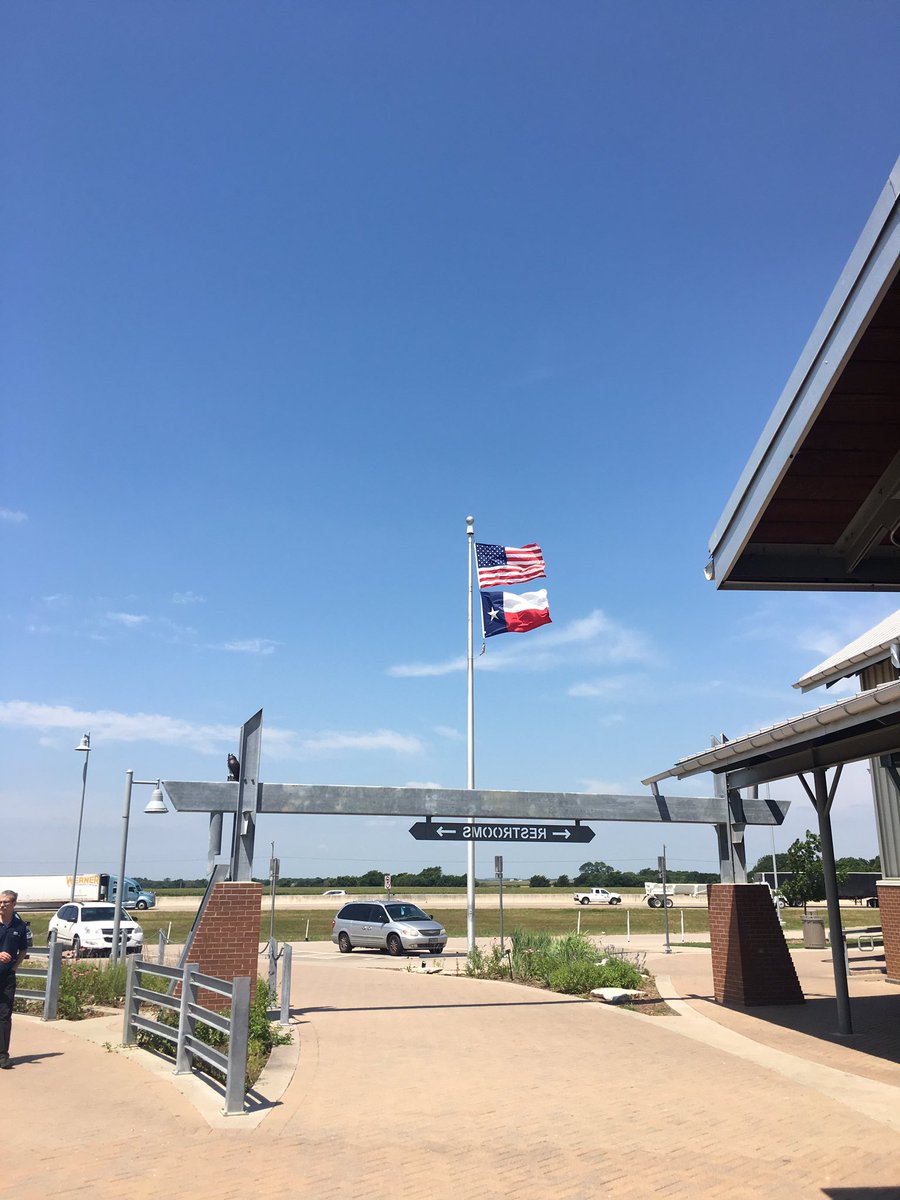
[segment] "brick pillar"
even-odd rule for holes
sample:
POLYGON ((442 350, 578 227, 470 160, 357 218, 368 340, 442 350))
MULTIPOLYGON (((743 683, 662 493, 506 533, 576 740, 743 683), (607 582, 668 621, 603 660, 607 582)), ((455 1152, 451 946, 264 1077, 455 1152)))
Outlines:
POLYGON ((900 983, 900 879, 880 880, 876 885, 879 902, 884 943, 886 975, 889 982, 900 983))
POLYGON ((713 884, 708 886, 709 920, 715 1000, 719 1003, 749 1006, 801 1003, 805 1001, 768 886, 761 884, 713 884))
MULTIPOLYGON (((219 882, 214 888, 195 934, 187 959, 198 964, 202 973, 229 981, 236 977, 248 976, 254 982, 259 974, 259 950, 262 884, 257 882, 219 882)), ((228 1007, 228 999, 203 990, 198 1001, 206 1007, 218 1010, 228 1007)), ((251 981, 251 997, 255 985, 251 981)))

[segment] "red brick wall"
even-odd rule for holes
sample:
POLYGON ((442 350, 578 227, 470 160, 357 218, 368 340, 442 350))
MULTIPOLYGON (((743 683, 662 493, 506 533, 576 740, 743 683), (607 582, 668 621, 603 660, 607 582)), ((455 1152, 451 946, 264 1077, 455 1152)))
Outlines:
POLYGON ((708 887, 709 914, 714 990, 716 1002, 751 1006, 775 1004, 803 1003, 804 999, 768 887, 760 884, 713 884, 708 887))
POLYGON ((876 886, 878 894, 884 942, 886 974, 889 981, 900 983, 900 880, 879 881, 876 886))
MULTIPOLYGON (((198 963, 201 973, 230 981, 236 977, 248 976, 254 982, 259 973, 259 948, 262 884, 257 882, 221 882, 215 886, 194 936, 188 957, 189 961, 198 963)), ((228 1007, 228 999, 204 990, 200 995, 200 1004, 215 1010, 228 1007)))

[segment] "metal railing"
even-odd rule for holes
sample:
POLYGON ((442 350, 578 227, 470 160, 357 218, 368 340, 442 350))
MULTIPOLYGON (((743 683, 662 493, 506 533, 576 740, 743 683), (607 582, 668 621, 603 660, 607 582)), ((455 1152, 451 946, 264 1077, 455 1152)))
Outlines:
POLYGON ((877 959, 876 951, 882 951, 880 957, 884 957, 883 930, 881 926, 872 926, 846 929, 843 934, 845 967, 848 972, 855 966, 870 964, 865 960, 855 960, 851 963, 849 955, 851 944, 855 942, 855 949, 860 953, 874 955, 877 959))
POLYGON ((150 964, 134 958, 129 961, 126 988, 123 1043, 135 1044, 139 1029, 157 1035, 172 1043, 175 1048, 175 1074, 190 1073, 197 1058, 225 1074, 225 1115, 241 1115, 244 1111, 245 1085, 248 1048, 251 980, 247 977, 237 978, 230 982, 200 973, 198 965, 187 963, 182 967, 169 967, 159 964, 150 964), (201 989, 226 997, 230 1002, 231 1010, 228 1016, 202 1006, 197 998, 201 989), (200 1022, 228 1037, 228 1050, 224 1052, 206 1043, 198 1036, 197 1027, 200 1022), (178 1013, 177 1027, 140 1014, 140 1006, 146 1003, 178 1013), (143 986, 141 982, 145 976, 157 976, 169 981, 170 993, 161 993, 143 986), (180 997, 172 994, 178 982, 182 985, 180 997))
POLYGON ((42 1020, 50 1021, 57 1020, 60 977, 62 966, 62 947, 53 936, 46 947, 29 947, 26 963, 35 965, 24 966, 20 965, 16 971, 17 984, 15 999, 39 1001, 43 1003, 42 1020), (43 981, 43 985, 40 989, 22 986, 22 979, 30 981, 43 981), (44 965, 40 960, 47 960, 44 965))

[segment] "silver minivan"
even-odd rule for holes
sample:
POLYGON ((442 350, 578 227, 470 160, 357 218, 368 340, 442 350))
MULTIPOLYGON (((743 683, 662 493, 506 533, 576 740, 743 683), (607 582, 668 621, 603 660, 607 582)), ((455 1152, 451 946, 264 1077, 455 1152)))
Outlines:
POLYGON ((398 957, 408 951, 441 954, 448 940, 445 929, 414 904, 407 902, 372 902, 354 901, 343 906, 334 918, 332 925, 332 940, 344 954, 357 947, 379 949, 398 957))

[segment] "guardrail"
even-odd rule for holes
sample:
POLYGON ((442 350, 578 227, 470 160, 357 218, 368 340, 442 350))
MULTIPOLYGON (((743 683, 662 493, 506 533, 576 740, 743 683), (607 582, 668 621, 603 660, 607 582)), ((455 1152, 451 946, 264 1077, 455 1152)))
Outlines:
POLYGON ((62 964, 62 947, 53 936, 47 947, 29 947, 26 963, 33 963, 37 960, 46 959, 46 965, 19 966, 16 971, 17 986, 15 995, 16 999, 41 1001, 43 1003, 42 1020, 50 1021, 57 1020, 59 987, 62 964), (43 981, 43 986, 39 989, 21 986, 21 979, 43 981))
POLYGON ((873 954, 878 950, 883 950, 883 928, 879 926, 871 926, 845 930, 843 935, 845 964, 847 971, 851 970, 849 955, 851 943, 855 941, 855 949, 861 953, 873 954))
POLYGON ((230 982, 200 973, 198 964, 187 963, 182 967, 168 967, 132 958, 128 964, 126 988, 123 1043, 135 1044, 138 1029, 157 1034, 175 1046, 175 1075, 192 1072, 197 1057, 225 1074, 225 1115, 241 1115, 244 1111, 245 1084, 249 1035, 250 977, 239 977, 230 982), (197 997, 201 989, 226 997, 231 1001, 231 1014, 227 1016, 201 1005, 197 997), (224 1053, 202 1040, 196 1032, 200 1022, 225 1034, 228 1039, 228 1050, 224 1053), (177 1028, 141 1014, 139 1010, 144 1002, 179 1014, 177 1028), (170 981, 170 993, 161 993, 143 986, 141 981, 146 976, 156 976, 170 981), (180 982, 181 996, 172 994, 180 982))

